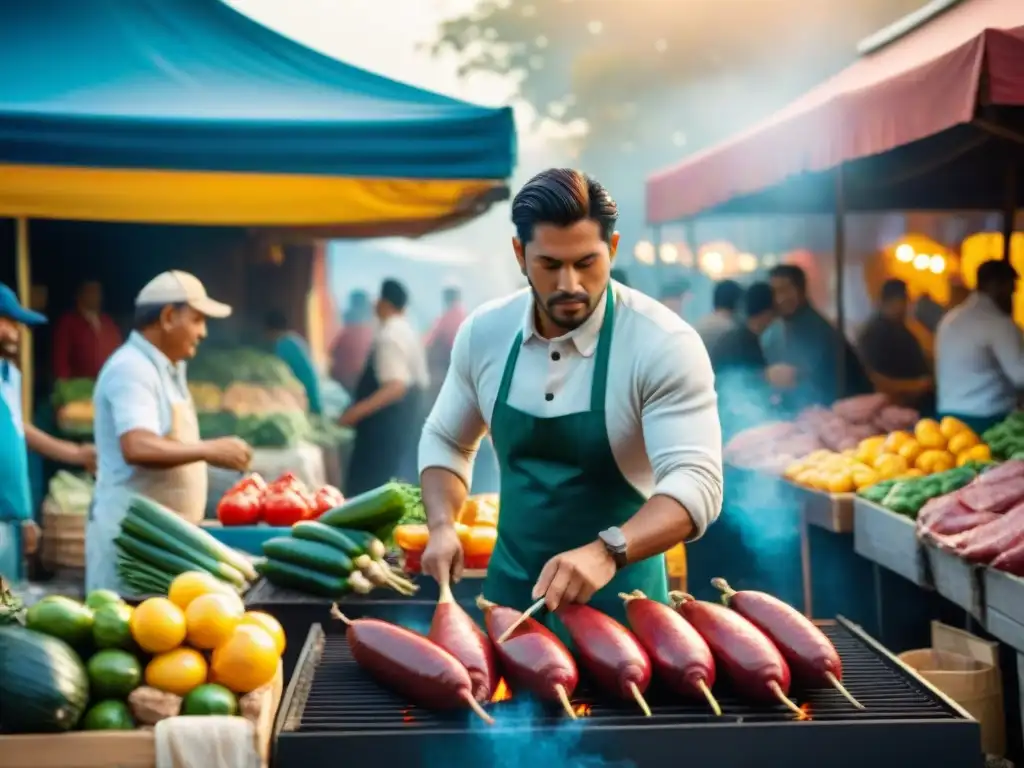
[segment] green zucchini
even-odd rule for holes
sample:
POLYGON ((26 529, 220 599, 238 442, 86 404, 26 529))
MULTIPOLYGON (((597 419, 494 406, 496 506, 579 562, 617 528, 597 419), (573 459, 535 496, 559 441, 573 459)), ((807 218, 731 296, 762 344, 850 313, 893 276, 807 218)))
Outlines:
POLYGON ((375 531, 390 524, 398 522, 405 512, 407 497, 398 483, 390 482, 349 499, 342 505, 326 512, 318 518, 320 522, 334 527, 360 530, 375 531))
POLYGON ((341 528, 340 532, 351 540, 374 560, 379 560, 383 558, 387 551, 386 547, 373 533, 361 530, 347 529, 341 528))
POLYGON ((337 599, 351 592, 353 587, 348 578, 341 576, 321 573, 299 565, 268 559, 259 565, 259 571, 267 580, 277 586, 289 588, 306 593, 333 599, 337 599))
POLYGON ((307 541, 287 536, 282 536, 266 540, 262 546, 263 552, 266 557, 279 561, 305 567, 322 573, 345 576, 353 571, 353 563, 349 557, 334 547, 319 542, 307 541))
POLYGON ((165 551, 179 556, 194 563, 197 567, 241 588, 245 586, 245 579, 237 569, 205 554, 194 550, 185 543, 164 533, 158 528, 130 511, 122 522, 122 530, 130 534, 139 540, 165 551))
POLYGON ((196 564, 175 554, 163 550, 137 538, 126 532, 122 532, 114 541, 120 550, 136 559, 149 564, 174 575, 197 570, 196 564))
POLYGON ((239 571, 247 581, 253 581, 256 577, 256 572, 246 557, 227 546, 197 526, 182 519, 177 514, 152 500, 142 496, 135 495, 130 505, 130 510, 168 535, 189 545, 193 550, 204 553, 216 560, 230 565, 239 571))
POLYGON ((339 550, 352 559, 367 553, 340 530, 316 521, 300 521, 292 526, 291 533, 292 537, 306 541, 317 542, 332 546, 339 550))

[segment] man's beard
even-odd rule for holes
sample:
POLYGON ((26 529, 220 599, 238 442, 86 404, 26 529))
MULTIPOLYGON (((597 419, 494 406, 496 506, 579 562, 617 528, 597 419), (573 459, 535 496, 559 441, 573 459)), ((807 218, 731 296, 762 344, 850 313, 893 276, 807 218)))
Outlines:
MULTIPOLYGON (((527 280, 533 294, 535 307, 556 326, 567 331, 575 330, 587 321, 596 309, 599 301, 593 301, 589 295, 585 293, 572 294, 563 292, 556 292, 544 303, 528 275, 527 280), (554 314, 556 308, 559 303, 578 302, 586 304, 587 311, 579 317, 567 318, 560 318, 554 314)), ((598 296, 603 295, 605 288, 598 296)))

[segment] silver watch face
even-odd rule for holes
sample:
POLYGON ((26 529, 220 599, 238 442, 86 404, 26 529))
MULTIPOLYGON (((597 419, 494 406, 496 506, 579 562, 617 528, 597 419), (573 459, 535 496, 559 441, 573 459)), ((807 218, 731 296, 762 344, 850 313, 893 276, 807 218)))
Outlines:
POLYGON ((600 537, 609 548, 614 551, 625 551, 626 547, 626 540, 624 535, 618 527, 613 527, 601 532, 600 537))

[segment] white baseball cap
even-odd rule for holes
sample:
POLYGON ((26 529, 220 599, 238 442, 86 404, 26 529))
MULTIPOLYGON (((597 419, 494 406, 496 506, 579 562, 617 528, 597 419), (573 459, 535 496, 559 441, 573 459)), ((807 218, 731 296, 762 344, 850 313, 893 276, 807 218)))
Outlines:
POLYGON ((192 274, 177 270, 171 270, 158 275, 142 288, 135 300, 136 306, 164 306, 174 304, 185 304, 209 318, 220 319, 230 316, 232 312, 232 306, 210 299, 201 281, 192 274))

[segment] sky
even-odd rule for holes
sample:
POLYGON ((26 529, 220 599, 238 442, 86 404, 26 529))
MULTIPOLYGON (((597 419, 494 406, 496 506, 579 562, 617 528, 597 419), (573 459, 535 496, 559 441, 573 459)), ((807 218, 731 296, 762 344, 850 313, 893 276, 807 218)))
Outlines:
MULTIPOLYGON (((474 7, 476 0, 285 0, 225 0, 229 5, 271 28, 325 54, 394 79, 482 105, 497 106, 512 103, 516 110, 519 138, 519 160, 512 184, 513 190, 534 173, 546 167, 567 162, 565 131, 548 122, 536 126, 530 106, 514 101, 515 81, 492 73, 460 77, 457 72, 458 63, 453 56, 433 56, 425 46, 433 40, 440 22, 474 7)), ((463 252, 498 266, 492 294, 498 296, 518 285, 518 274, 510 248, 511 228, 507 203, 493 207, 486 215, 457 229, 424 238, 419 243, 463 252)))

